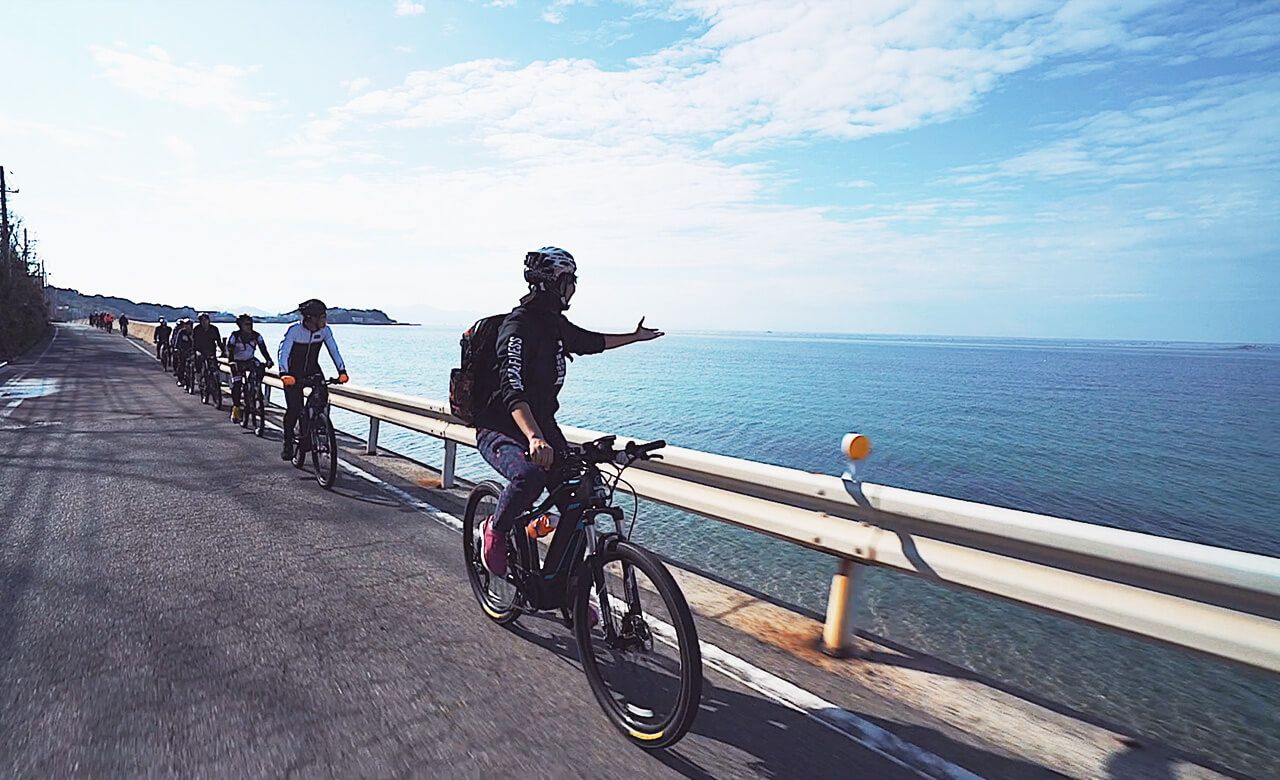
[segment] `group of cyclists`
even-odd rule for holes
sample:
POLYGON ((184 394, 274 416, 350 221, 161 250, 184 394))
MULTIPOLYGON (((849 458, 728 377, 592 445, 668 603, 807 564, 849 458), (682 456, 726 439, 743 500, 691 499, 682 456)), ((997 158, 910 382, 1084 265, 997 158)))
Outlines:
MULTIPOLYGON (((220 356, 229 360, 231 371, 232 421, 239 421, 244 411, 246 384, 259 387, 266 370, 276 366, 262 335, 255 330, 253 316, 241 313, 235 320, 236 329, 224 340, 209 313, 200 313, 194 322, 189 318, 180 318, 172 327, 161 317, 154 333, 156 355, 166 370, 173 369, 179 385, 193 392, 196 387, 218 386, 220 374, 217 361, 220 356)), ((303 406, 303 391, 307 380, 322 373, 319 361, 319 347, 324 346, 338 372, 338 382, 345 383, 349 378, 332 330, 327 324, 327 305, 313 297, 297 307, 302 318, 287 329, 277 352, 286 403, 285 433, 281 459, 292 460, 296 443, 306 447, 305 438, 297 439, 296 428, 303 406)))
POLYGON ((104 330, 108 332, 113 332, 115 322, 119 323, 121 335, 127 336, 129 321, 127 315, 122 313, 118 319, 108 312, 95 312, 90 314, 88 318, 91 326, 104 330))
MULTIPOLYGON (((586 330, 570 322, 565 315, 577 290, 577 263, 570 252, 549 245, 525 254, 523 276, 529 290, 511 311, 481 320, 463 335, 463 366, 450 377, 450 400, 454 413, 475 426, 480 456, 507 480, 505 486, 481 482, 472 492, 464 522, 469 576, 488 617, 505 624, 523 609, 560 609, 576 631, 593 691, 616 725, 637 744, 654 749, 672 744, 686 732, 697 710, 702 673, 692 618, 676 584, 657 558, 628 542, 619 511, 609 505, 623 469, 665 445, 661 441, 614 450, 612 436, 577 447, 569 444, 556 419, 568 362, 575 356, 594 354, 665 335, 640 321, 633 332, 609 334, 586 330), (678 635, 680 673, 658 677, 679 682, 677 688, 643 681, 634 689, 618 688, 604 679, 625 670, 616 659, 655 650, 635 581, 636 572, 656 583, 678 635), (564 516, 577 518, 552 545, 545 564, 530 551, 535 525, 550 518, 552 505, 564 516), (668 696, 671 707, 660 709, 633 702, 668 696), (600 517, 613 517, 617 533, 594 526, 600 517), (616 465, 611 483, 599 464, 616 465), (545 490, 549 497, 535 510, 532 505, 545 490), (622 564, 620 581, 607 573, 622 564), (579 561, 567 568, 551 561, 579 561), (501 596, 515 587, 522 596, 501 596)), ((217 357, 225 356, 231 364, 232 420, 240 414, 246 387, 260 387, 264 372, 277 364, 286 402, 282 458, 298 464, 306 447, 316 454, 325 448, 307 433, 316 427, 311 406, 328 404, 325 384, 349 380, 323 301, 312 298, 298 305, 299 319, 287 328, 273 360, 250 315, 242 314, 225 342, 207 312, 171 325, 161 320, 154 334, 157 356, 189 390, 195 381, 220 383, 217 357), (319 361, 322 344, 338 373, 338 379, 325 380, 319 361)))

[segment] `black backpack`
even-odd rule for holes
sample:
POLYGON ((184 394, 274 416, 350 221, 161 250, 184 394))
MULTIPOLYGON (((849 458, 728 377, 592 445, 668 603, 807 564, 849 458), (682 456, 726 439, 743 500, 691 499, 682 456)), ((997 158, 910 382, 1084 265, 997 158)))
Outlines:
POLYGON ((504 313, 487 317, 479 320, 463 333, 460 340, 461 352, 460 366, 450 371, 449 400, 452 414, 468 424, 474 424, 476 416, 486 405, 498 389, 498 370, 496 353, 498 330, 508 315, 504 313))

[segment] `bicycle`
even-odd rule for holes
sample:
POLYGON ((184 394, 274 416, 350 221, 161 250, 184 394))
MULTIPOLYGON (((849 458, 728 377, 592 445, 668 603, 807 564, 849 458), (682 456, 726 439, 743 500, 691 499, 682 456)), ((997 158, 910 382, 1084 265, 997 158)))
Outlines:
POLYGON ((540 505, 518 517, 509 536, 507 576, 500 578, 491 575, 482 560, 484 521, 494 516, 501 486, 490 479, 479 483, 470 493, 464 517, 463 542, 468 578, 482 611, 497 624, 508 625, 525 613, 559 612, 565 624, 574 631, 584 672, 596 699, 612 723, 633 743, 645 749, 666 749, 680 740, 690 729, 701 699, 702 665, 696 629, 686 599, 660 558, 630 540, 636 516, 624 534, 625 512, 611 503, 624 471, 637 461, 662 458, 651 453, 666 446, 662 440, 640 445, 632 442, 615 452, 613 435, 571 448, 564 462, 561 482, 540 505), (545 551, 525 528, 555 505, 565 510, 545 551), (612 518, 613 531, 597 528, 597 519, 612 518), (659 645, 674 646, 674 659, 659 654, 659 645), (606 475, 599 467, 613 464, 618 472, 606 475), (639 585, 638 574, 648 580, 647 588, 639 585))
POLYGON ((250 370, 244 372, 240 380, 242 384, 241 396, 242 404, 242 415, 240 421, 241 426, 247 429, 251 427, 256 436, 261 437, 265 434, 265 397, 263 389, 263 379, 266 367, 261 363, 255 360, 250 370))
POLYGON ((199 386, 202 404, 207 404, 213 401, 218 410, 222 410, 223 406, 220 373, 216 358, 212 355, 203 355, 199 373, 199 386))
POLYGON ((163 372, 168 373, 172 359, 172 348, 167 344, 157 344, 157 356, 160 361, 163 372))
POLYGON ((319 373, 298 381, 305 388, 311 389, 297 424, 296 444, 292 464, 299 469, 305 465, 307 451, 311 453, 316 480, 322 488, 331 489, 336 481, 338 458, 335 432, 329 416, 328 386, 340 383, 340 379, 326 379, 319 373))
POLYGON ((177 350, 174 360, 174 366, 178 384, 189 396, 195 392, 195 383, 194 379, 195 369, 193 352, 190 348, 177 350))

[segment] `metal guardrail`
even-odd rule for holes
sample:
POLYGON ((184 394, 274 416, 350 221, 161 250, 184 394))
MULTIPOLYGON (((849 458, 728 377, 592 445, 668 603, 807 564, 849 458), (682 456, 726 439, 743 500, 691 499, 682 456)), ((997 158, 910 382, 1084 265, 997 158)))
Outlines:
MULTIPOLYGON (((860 570, 867 565, 885 566, 938 582, 994 595, 1084 621, 1275 672, 1280 672, 1280 559, 857 481, 850 475, 838 478, 668 445, 662 461, 637 464, 627 476, 639 496, 813 549, 838 558, 824 633, 824 648, 837 655, 847 651, 853 639, 852 611, 860 570)), ((475 446, 476 431, 452 416, 443 402, 359 387, 331 387, 332 405, 370 418, 369 449, 376 452, 379 420, 445 440, 444 486, 452 487, 456 445, 475 446)), ((566 426, 568 440, 579 444, 605 434, 566 426)))
MULTIPOLYGON (((852 471, 840 478, 668 445, 662 461, 636 464, 627 476, 638 496, 822 552, 837 559, 824 631, 823 648, 836 655, 847 653, 854 639, 853 606, 866 566, 888 567, 939 583, 988 594, 1071 618, 1276 673, 1280 671, 1280 559, 858 481, 852 471)), ((452 487, 457 444, 475 447, 476 431, 451 415, 445 403, 403 394, 347 385, 329 388, 332 405, 370 418, 367 450, 374 454, 382 421, 444 440, 443 487, 452 487)), ((568 440, 579 443, 605 435, 597 431, 566 427, 568 440)), ((282 387, 273 371, 266 380, 269 386, 282 387)))

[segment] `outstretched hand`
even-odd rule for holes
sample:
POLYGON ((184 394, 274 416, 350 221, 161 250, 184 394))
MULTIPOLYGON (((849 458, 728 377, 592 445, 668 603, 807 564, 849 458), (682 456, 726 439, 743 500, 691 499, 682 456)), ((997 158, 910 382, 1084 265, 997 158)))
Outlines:
POLYGON ((635 341, 644 341, 656 339, 666 334, 662 331, 644 326, 645 317, 642 317, 638 324, 636 329, 632 335, 635 341))

